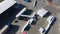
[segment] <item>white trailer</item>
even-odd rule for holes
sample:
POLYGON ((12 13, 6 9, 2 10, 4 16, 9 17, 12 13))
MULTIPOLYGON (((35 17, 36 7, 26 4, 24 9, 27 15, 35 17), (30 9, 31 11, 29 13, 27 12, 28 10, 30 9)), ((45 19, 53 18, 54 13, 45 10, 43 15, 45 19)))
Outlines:
POLYGON ((32 18, 28 20, 28 23, 31 25, 33 23, 34 19, 32 18))
POLYGON ((45 30, 42 28, 40 28, 39 31, 41 34, 45 34, 42 32, 45 30))
POLYGON ((31 18, 33 16, 27 15, 21 15, 22 17, 26 17, 31 18))
POLYGON ((42 9, 39 9, 37 13, 40 17, 44 17, 44 16, 48 11, 47 12, 44 8, 40 8, 42 9))
POLYGON ((32 19, 29 19, 25 25, 23 27, 21 31, 22 33, 26 27, 30 24, 31 26, 31 23, 35 20, 31 18, 32 19))
POLYGON ((16 18, 22 15, 22 13, 24 13, 27 9, 27 7, 23 8, 16 16, 16 18))
POLYGON ((21 31, 22 32, 23 32, 25 28, 29 25, 28 21, 23 27, 21 31))
POLYGON ((22 14, 19 16, 31 18, 35 16, 35 13, 31 14, 33 15, 22 15, 22 14))

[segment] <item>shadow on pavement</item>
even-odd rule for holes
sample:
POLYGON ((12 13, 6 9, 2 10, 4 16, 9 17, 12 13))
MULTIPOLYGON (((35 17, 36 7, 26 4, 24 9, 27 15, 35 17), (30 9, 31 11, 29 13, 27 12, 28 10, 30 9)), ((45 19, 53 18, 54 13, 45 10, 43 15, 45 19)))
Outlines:
POLYGON ((13 25, 12 26, 9 30, 9 31, 6 32, 6 34, 16 34, 16 33, 20 27, 21 26, 13 25))
POLYGON ((55 19, 51 25, 52 27, 53 25, 56 21, 57 19, 55 17, 55 19))
POLYGON ((49 12, 42 17, 48 17, 52 14, 49 12))
POLYGON ((30 25, 34 25, 38 22, 34 21, 32 21, 34 22, 30 25))
POLYGON ((21 15, 18 19, 23 21, 27 21, 31 18, 25 17, 23 17, 21 15))
POLYGON ((31 15, 33 12, 33 10, 29 9, 27 10, 22 14, 25 15, 31 15))

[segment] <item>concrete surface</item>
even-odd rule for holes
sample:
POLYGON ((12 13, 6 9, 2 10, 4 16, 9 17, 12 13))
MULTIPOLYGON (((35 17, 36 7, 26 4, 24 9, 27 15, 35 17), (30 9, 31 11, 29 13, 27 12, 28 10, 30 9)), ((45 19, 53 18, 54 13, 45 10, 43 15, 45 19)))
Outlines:
MULTIPOLYGON (((28 8, 33 10, 33 12, 37 12, 39 10, 37 9, 44 8, 51 13, 51 15, 55 16, 56 17, 56 21, 50 29, 48 33, 46 34, 60 34, 60 10, 58 10, 55 8, 46 4, 47 3, 43 0, 37 0, 37 6, 35 7, 33 6, 34 0, 30 0, 33 2, 28 3, 22 0, 16 0, 17 2, 18 3, 28 6, 28 8)), ((40 34, 39 29, 40 27, 44 27, 45 28, 47 26, 48 22, 47 21, 47 17, 41 18, 40 16, 39 19, 36 23, 35 25, 31 25, 31 27, 29 31, 28 32, 27 30, 28 34, 40 34)), ((15 31, 17 32, 14 32, 15 28, 11 30, 9 31, 11 31, 10 34, 12 33, 13 34, 21 34, 21 30, 24 24, 26 24, 26 21, 22 21, 17 19, 19 21, 18 23, 14 23, 14 22, 16 19, 15 19, 12 24, 15 25, 19 26, 17 27, 19 28, 15 31)), ((9 33, 8 32, 8 34, 9 34, 9 33)))

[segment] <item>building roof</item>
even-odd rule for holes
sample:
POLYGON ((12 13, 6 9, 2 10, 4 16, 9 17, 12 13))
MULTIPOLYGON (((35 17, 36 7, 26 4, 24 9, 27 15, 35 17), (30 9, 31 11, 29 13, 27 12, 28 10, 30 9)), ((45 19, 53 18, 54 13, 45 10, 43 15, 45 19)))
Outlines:
POLYGON ((5 0, 1 2, 0 5, 0 15, 2 13, 9 8, 17 2, 13 0, 5 0))

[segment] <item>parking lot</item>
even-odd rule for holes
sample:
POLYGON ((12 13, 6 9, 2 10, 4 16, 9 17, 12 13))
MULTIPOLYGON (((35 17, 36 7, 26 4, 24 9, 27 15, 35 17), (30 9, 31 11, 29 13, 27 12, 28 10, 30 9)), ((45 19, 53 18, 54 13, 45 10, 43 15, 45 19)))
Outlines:
MULTIPOLYGON (((17 2, 18 3, 28 6, 28 9, 32 9, 34 13, 35 11, 35 13, 41 8, 43 8, 51 13, 50 15, 55 16, 56 17, 56 21, 55 22, 48 32, 47 34, 60 34, 60 22, 59 24, 60 20, 60 11, 53 7, 46 4, 47 3, 43 1, 45 0, 37 0, 37 6, 35 7, 33 6, 34 0, 31 1, 33 2, 28 3, 22 0, 16 0, 17 2)), ((31 28, 26 32, 29 34, 40 34, 39 29, 41 27, 45 28, 47 26, 48 22, 47 21, 47 17, 42 17, 44 18, 39 17, 38 21, 33 25, 31 25, 31 28)), ((21 30, 24 25, 25 25, 27 21, 19 20, 20 19, 16 19, 11 23, 14 25, 10 30, 10 32, 9 30, 7 34, 21 34, 21 30), (17 24, 16 22, 15 24, 15 20, 18 20, 17 24)))

